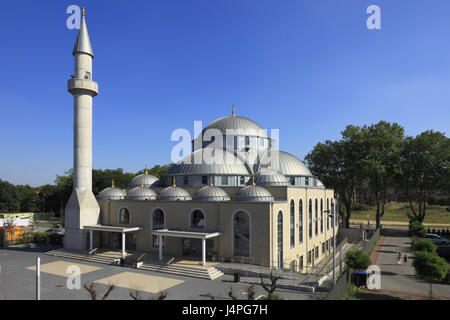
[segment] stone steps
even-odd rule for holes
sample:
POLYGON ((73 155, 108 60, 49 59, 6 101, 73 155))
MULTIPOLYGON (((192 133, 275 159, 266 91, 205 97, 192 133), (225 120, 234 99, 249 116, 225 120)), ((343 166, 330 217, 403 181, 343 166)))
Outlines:
MULTIPOLYGON (((207 269, 203 268, 182 266, 174 264, 168 265, 162 265, 144 261, 139 269, 156 272, 199 278, 213 280, 223 276, 223 273, 219 270, 213 267, 207 269)), ((46 254, 57 257, 80 260, 97 263, 110 265, 114 263, 114 258, 100 253, 94 256, 89 256, 84 253, 70 251, 59 249, 47 252, 46 254)))

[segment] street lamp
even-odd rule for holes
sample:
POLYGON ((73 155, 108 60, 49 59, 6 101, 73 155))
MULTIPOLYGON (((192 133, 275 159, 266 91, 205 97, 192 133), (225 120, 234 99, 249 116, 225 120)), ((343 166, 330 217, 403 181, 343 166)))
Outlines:
POLYGON ((335 257, 336 244, 335 233, 335 222, 334 218, 335 214, 334 206, 334 202, 331 202, 331 210, 325 210, 324 213, 325 211, 328 215, 328 217, 332 218, 333 239, 333 288, 335 287, 336 283, 336 275, 335 268, 336 270, 335 257))

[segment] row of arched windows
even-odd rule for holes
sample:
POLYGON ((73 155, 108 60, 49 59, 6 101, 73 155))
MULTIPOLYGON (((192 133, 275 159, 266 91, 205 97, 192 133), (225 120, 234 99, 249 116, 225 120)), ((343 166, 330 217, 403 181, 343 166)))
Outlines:
MULTIPOLYGON (((309 198, 308 205, 308 236, 311 240, 313 236, 313 219, 314 221, 314 235, 317 236, 319 235, 319 227, 320 229, 320 234, 323 234, 324 228, 324 218, 326 221, 326 230, 329 230, 330 226, 330 221, 331 219, 329 213, 333 214, 334 206, 334 201, 331 199, 332 212, 329 211, 330 199, 328 198, 326 199, 327 207, 325 212, 324 209, 324 200, 320 198, 320 216, 319 213, 319 204, 318 199, 314 199, 314 209, 313 206, 313 200, 309 198), (313 209, 314 211, 314 220, 313 217, 313 209)), ((291 200, 290 205, 290 244, 291 248, 295 246, 295 204, 294 200, 291 200)), ((298 209, 298 242, 299 244, 303 243, 303 200, 299 198, 298 209)), ((337 226, 337 218, 335 222, 337 226)))

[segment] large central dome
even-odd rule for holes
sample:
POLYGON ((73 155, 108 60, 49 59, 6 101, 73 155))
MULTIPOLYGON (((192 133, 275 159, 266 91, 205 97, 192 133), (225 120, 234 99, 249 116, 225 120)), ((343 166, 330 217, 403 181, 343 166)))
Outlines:
POLYGON ((212 122, 202 130, 203 135, 208 129, 216 129, 220 131, 224 135, 252 136, 267 138, 268 136, 266 131, 262 127, 252 120, 244 117, 234 116, 227 116, 218 119, 212 122), (227 134, 227 129, 234 130, 233 132, 228 132, 227 134))

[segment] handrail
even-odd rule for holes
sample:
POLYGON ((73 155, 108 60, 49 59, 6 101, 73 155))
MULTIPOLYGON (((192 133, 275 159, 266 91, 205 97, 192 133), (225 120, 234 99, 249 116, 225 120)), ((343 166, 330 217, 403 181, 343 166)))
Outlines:
POLYGON ((175 259, 175 257, 173 257, 165 264, 168 265, 169 265, 173 263, 175 259))
POLYGON ((96 252, 98 248, 95 248, 87 253, 89 254, 87 255, 91 256, 95 256, 96 252))

